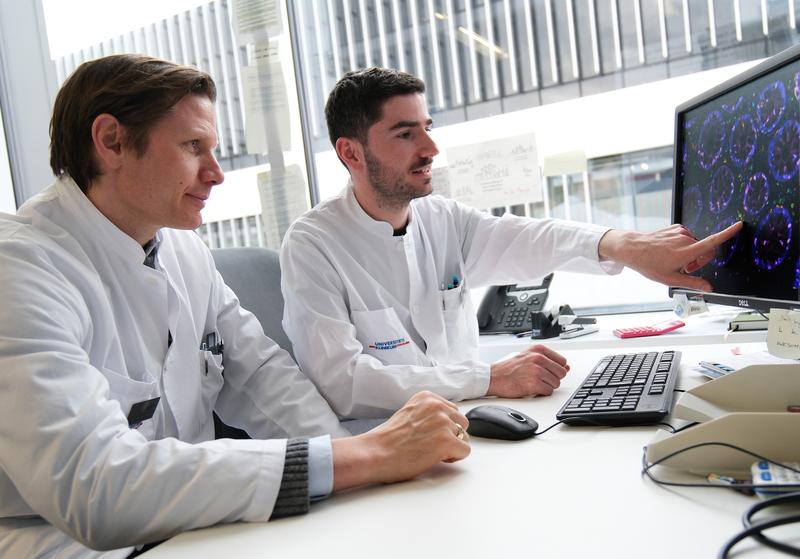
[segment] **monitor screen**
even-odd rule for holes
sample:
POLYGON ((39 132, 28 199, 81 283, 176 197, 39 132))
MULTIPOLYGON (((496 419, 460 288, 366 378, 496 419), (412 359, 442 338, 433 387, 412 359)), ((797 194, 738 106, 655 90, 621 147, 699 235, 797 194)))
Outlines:
POLYGON ((718 249, 714 259, 695 274, 709 280, 715 293, 703 297, 708 301, 765 310, 774 307, 800 308, 800 121, 800 50, 799 46, 783 52, 677 108, 673 202, 673 223, 683 223, 700 240, 742 219, 746 225, 738 236, 718 249))

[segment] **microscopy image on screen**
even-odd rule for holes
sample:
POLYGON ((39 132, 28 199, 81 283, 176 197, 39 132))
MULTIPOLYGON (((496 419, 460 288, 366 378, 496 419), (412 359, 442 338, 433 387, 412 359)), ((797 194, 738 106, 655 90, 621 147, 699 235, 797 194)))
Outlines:
POLYGON ((712 261, 697 274, 709 280, 717 293, 798 301, 800 297, 800 125, 800 63, 794 62, 686 111, 679 123, 680 158, 676 172, 676 217, 699 238, 704 238, 739 220, 745 221, 745 227, 740 235, 720 248, 712 261))

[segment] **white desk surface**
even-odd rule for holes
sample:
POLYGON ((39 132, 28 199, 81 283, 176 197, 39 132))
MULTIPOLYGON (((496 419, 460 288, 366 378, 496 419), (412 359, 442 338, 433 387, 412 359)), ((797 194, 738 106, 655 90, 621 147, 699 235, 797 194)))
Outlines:
POLYGON ((520 339, 510 335, 495 335, 481 336, 480 345, 480 356, 483 361, 493 362, 512 352, 520 350, 534 343, 541 343, 559 352, 575 349, 605 348, 612 352, 639 351, 639 347, 660 347, 665 349, 672 346, 702 345, 724 343, 766 342, 766 330, 750 331, 728 332, 727 327, 730 320, 742 310, 722 307, 712 307, 713 311, 683 319, 687 326, 659 336, 638 338, 620 339, 613 335, 613 329, 651 325, 664 321, 678 319, 673 312, 659 312, 612 315, 602 315, 597 317, 598 332, 571 339, 563 340, 556 337, 544 340, 534 340, 528 337, 520 339))
MULTIPOLYGON (((541 436, 524 441, 510 442, 473 438, 471 456, 460 463, 442 465, 415 480, 399 484, 366 488, 336 495, 312 506, 308 515, 262 523, 219 526, 179 535, 144 555, 149 559, 282 557, 363 558, 457 557, 461 558, 530 557, 576 557, 699 558, 715 557, 724 542, 741 530, 740 514, 757 500, 725 489, 664 488, 640 477, 642 449, 659 429, 655 426, 614 428, 558 426, 541 436)), ((501 402, 531 415, 543 428, 554 422, 556 412, 602 355, 627 349, 559 349, 569 358, 573 370, 552 397, 501 402)), ((683 345, 676 338, 671 348, 683 351, 679 387, 690 387, 705 380, 693 369, 699 359, 724 359, 732 345, 683 345)), ((783 557, 748 540, 734 548, 743 557, 783 557)), ((771 534, 800 542, 800 528, 792 527, 771 534)), ((765 343, 741 345, 747 352, 765 348, 765 343)), ((463 412, 487 400, 461 403, 463 412)), ((640 343, 634 343, 636 352, 643 349, 640 343)))

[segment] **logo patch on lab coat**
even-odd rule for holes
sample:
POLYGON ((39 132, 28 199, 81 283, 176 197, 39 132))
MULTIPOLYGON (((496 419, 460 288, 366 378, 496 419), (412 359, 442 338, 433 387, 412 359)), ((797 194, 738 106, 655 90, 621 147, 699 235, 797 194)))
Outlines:
POLYGON ((411 342, 404 338, 400 338, 391 340, 371 343, 368 347, 371 349, 384 350, 389 350, 394 349, 401 346, 407 345, 411 342))

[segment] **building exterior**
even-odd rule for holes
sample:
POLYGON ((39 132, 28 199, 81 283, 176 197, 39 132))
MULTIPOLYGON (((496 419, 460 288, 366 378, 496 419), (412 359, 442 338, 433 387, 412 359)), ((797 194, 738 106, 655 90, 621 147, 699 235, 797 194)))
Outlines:
POLYGON ((283 154, 249 153, 247 137, 246 66, 252 65, 254 44, 237 42, 232 0, 216 0, 54 60, 59 83, 82 61, 113 53, 142 52, 197 66, 213 74, 218 83, 219 160, 236 188, 225 188, 225 203, 212 199, 200 234, 210 246, 275 246, 298 211, 342 188, 347 176, 330 150, 322 109, 329 90, 344 71, 374 65, 397 67, 422 77, 428 85, 427 100, 437 127, 437 140, 444 149, 466 137, 492 135, 512 120, 537 131, 542 159, 551 147, 560 151, 582 150, 588 160, 583 171, 544 176, 543 200, 507 208, 501 202, 490 211, 583 220, 648 230, 667 223, 672 171, 668 114, 687 96, 687 77, 708 76, 694 81, 701 90, 732 73, 714 71, 762 59, 798 42, 794 0, 426 0, 298 0, 286 2, 281 36, 293 51, 283 74, 291 83, 289 98, 292 105, 296 86, 302 142, 286 158, 301 170, 298 180, 264 181, 264 172, 283 171, 283 154), (596 96, 604 98, 610 111, 620 111, 620 127, 597 122, 597 113, 587 108, 596 96), (636 89, 643 108, 635 124, 623 122, 630 105, 623 92, 636 89), (566 108, 584 120, 570 123, 568 115, 542 129, 548 114, 566 108), (661 133, 645 134, 649 113, 661 133), (608 140, 618 129, 634 140, 608 140), (298 200, 298 193, 279 189, 305 189, 298 200), (561 129, 561 136, 553 137, 553 128, 561 129))

